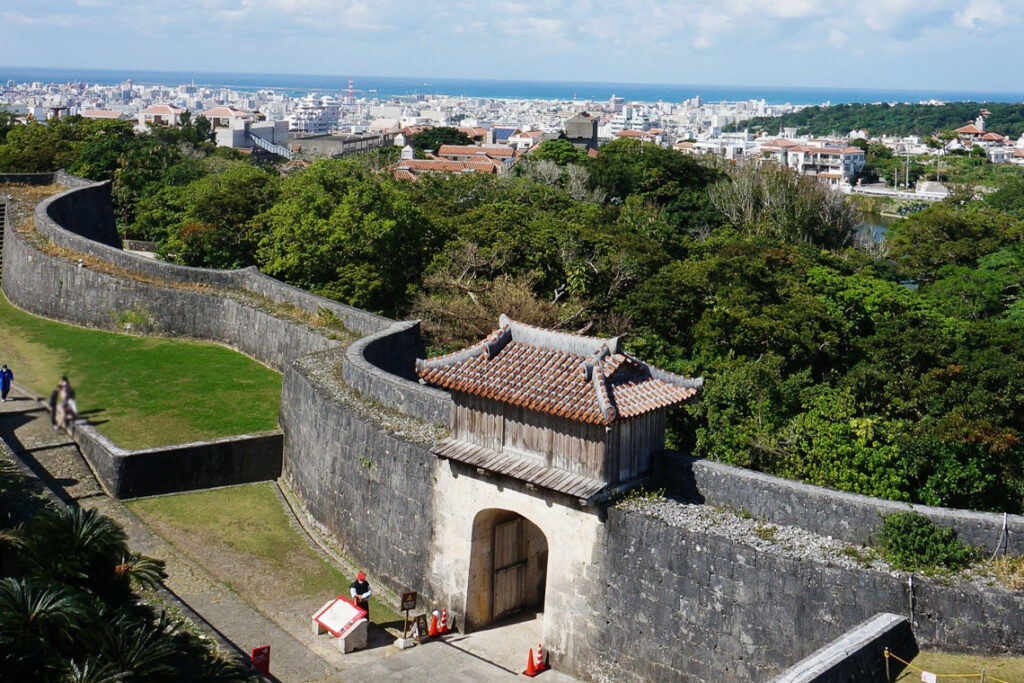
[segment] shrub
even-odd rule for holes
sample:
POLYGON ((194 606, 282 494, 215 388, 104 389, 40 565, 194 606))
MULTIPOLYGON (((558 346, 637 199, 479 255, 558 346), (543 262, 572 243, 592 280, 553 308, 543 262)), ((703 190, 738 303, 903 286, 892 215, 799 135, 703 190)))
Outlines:
POLYGON ((883 556, 894 567, 901 570, 930 573, 939 570, 960 570, 970 565, 977 557, 977 551, 959 540, 955 530, 937 527, 929 518, 918 513, 909 512, 889 515, 884 518, 878 539, 883 556))

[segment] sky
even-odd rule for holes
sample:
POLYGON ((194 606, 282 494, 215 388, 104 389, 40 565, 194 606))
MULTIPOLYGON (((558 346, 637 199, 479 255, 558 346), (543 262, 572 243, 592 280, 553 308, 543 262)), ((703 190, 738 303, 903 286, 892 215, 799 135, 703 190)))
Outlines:
POLYGON ((957 90, 1019 91, 1024 83, 1024 0, 551 0, 161 0, 0 0, 0 65, 154 70, 530 80, 957 90))

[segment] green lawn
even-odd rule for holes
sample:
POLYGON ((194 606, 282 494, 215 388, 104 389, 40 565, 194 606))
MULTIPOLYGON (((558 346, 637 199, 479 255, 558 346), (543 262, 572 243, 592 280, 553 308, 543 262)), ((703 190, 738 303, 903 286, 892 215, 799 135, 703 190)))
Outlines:
POLYGON ((976 682, 980 680, 980 673, 984 668, 987 682, 1004 681, 1008 683, 1016 683, 1024 680, 1024 657, 984 657, 933 652, 922 652, 911 661, 912 667, 907 667, 895 680, 908 682, 921 680, 920 670, 938 674, 939 680, 945 683, 976 682))
MULTIPOLYGON (((344 575, 321 558, 289 523, 289 519, 270 484, 262 483, 190 493, 126 501, 128 507, 165 538, 247 599, 258 606, 270 601, 312 599, 317 607, 332 596, 347 595, 352 578, 344 575)), ((390 607, 373 597, 371 601, 371 622, 396 625, 400 618, 390 607)))
POLYGON ((78 410, 119 446, 130 449, 165 445, 276 429, 282 381, 279 374, 236 352, 212 343, 139 337, 82 328, 41 319, 16 309, 0 294, 0 362, 7 363, 14 372, 16 382, 47 398, 62 375, 67 375, 75 388, 78 410))

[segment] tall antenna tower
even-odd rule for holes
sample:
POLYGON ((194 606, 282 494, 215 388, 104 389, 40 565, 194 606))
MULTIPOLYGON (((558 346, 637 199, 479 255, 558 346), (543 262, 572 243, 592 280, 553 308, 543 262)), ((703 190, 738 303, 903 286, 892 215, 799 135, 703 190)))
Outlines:
POLYGON ((350 75, 348 82, 348 92, 347 94, 349 98, 354 98, 353 78, 350 75))

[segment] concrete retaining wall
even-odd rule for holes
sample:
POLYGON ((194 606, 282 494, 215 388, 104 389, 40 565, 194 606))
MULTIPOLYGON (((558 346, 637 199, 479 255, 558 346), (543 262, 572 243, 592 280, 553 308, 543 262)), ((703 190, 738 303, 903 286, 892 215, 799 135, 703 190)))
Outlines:
POLYGON ((1004 514, 914 505, 832 490, 677 453, 667 453, 660 459, 657 479, 685 498, 749 513, 777 524, 795 525, 853 543, 868 543, 879 529, 883 516, 897 512, 915 511, 927 516, 937 524, 954 529, 965 542, 994 552, 998 544, 1012 554, 1024 554, 1024 516, 1005 515, 1006 533, 1003 532, 1004 514))
POLYGON ((127 498, 192 490, 275 479, 280 477, 283 437, 280 432, 233 437, 214 440, 132 451, 120 448, 88 424, 80 423, 71 428, 69 432, 109 494, 119 498, 127 498))
POLYGON ((892 681, 904 667, 899 661, 889 658, 888 672, 885 657, 885 649, 906 661, 910 661, 919 652, 909 621, 900 615, 881 613, 863 623, 784 672, 774 679, 772 683, 860 683, 864 681, 892 681))

